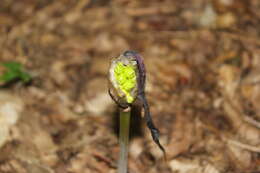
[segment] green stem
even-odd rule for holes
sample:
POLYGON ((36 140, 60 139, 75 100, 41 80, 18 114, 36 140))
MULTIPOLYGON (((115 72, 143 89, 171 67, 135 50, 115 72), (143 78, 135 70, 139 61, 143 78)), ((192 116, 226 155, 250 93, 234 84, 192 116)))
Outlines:
POLYGON ((118 173, 127 173, 128 154, 129 134, 130 119, 131 111, 130 107, 129 106, 128 108, 124 109, 120 109, 120 132, 119 136, 120 152, 119 160, 118 165, 118 173))

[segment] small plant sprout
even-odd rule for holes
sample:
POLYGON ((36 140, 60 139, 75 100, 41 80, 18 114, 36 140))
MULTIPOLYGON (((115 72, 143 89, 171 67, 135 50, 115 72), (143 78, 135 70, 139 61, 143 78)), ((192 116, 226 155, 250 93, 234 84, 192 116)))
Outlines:
POLYGON ((23 83, 27 83, 31 81, 32 78, 30 74, 24 71, 22 64, 15 62, 6 62, 4 63, 0 63, 0 67, 1 66, 4 68, 2 74, 0 71, 0 82, 3 82, 5 84, 18 80, 22 81, 23 83))
POLYGON ((129 130, 130 118, 131 106, 135 101, 137 99, 141 101, 143 106, 145 115, 144 116, 147 126, 151 133, 153 140, 159 147, 163 152, 166 157, 165 151, 163 147, 159 141, 159 130, 155 126, 151 117, 148 103, 145 96, 145 82, 146 76, 145 67, 143 61, 141 57, 137 52, 133 51, 126 51, 118 57, 113 59, 112 60, 109 71, 110 86, 108 91, 111 97, 114 101, 120 108, 120 131, 119 135, 120 153, 119 161, 118 166, 118 173, 127 173, 128 148, 129 138, 129 130))

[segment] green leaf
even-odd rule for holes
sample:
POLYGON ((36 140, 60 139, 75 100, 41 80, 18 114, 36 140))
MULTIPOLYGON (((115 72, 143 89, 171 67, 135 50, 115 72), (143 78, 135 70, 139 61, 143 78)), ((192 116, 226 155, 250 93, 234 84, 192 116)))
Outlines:
POLYGON ((7 83, 16 80, 20 80, 24 83, 28 83, 31 79, 31 75, 23 70, 23 68, 22 64, 15 62, 7 62, 3 63, 0 63, 0 65, 1 65, 5 68, 4 71, 2 75, 0 75, 0 81, 7 83))
POLYGON ((2 67, 3 66, 7 69, 11 71, 20 71, 22 69, 22 65, 20 63, 14 62, 5 62, 7 63, 2 63, 2 67))

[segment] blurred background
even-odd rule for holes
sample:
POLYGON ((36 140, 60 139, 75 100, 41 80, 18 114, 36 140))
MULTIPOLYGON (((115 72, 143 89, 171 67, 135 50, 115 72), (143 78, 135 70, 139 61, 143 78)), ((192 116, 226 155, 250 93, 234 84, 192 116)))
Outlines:
POLYGON ((27 0, 20 1, 10 0, 1 0, 0 9, 0 173, 116 173, 119 148, 118 147, 118 109, 107 94, 107 75, 110 59, 129 49, 138 51, 144 58, 147 70, 147 96, 154 121, 161 133, 161 142, 166 149, 168 161, 164 162, 162 153, 154 143, 137 107, 132 117, 129 163, 129 173, 154 173, 158 172, 169 173, 256 173, 260 171, 260 39, 260 0, 152 0, 148 1, 134 0, 27 0))

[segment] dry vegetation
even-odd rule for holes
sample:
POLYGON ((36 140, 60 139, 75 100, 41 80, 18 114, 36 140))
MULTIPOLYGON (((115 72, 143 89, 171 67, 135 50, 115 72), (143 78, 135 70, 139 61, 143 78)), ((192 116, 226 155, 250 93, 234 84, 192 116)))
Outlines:
POLYGON ((148 1, 128 0, 27 0, 20 1, 10 0, 1 0, 0 7, 0 62, 15 61, 20 62, 33 77, 33 81, 27 86, 17 83, 0 89, 0 173, 115 173, 118 155, 117 126, 117 108, 107 94, 107 70, 110 58, 118 55, 125 50, 130 49, 136 50, 144 56, 148 74, 147 93, 155 123, 161 131, 161 140, 167 151, 168 162, 164 162, 160 151, 152 141, 149 132, 145 127, 137 107, 133 117, 132 136, 130 146, 129 173, 177 172, 182 173, 255 173, 260 172, 260 2, 256 0, 209 0, 152 0, 148 1))

